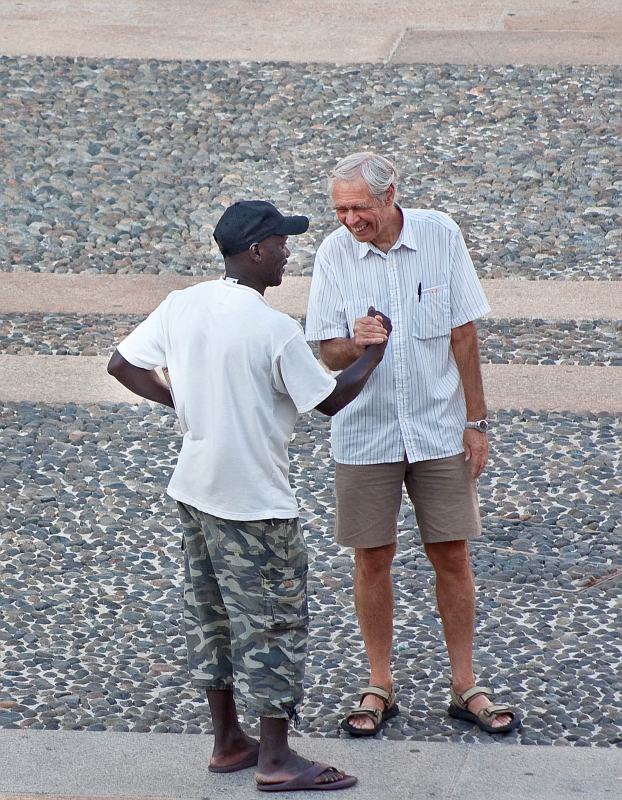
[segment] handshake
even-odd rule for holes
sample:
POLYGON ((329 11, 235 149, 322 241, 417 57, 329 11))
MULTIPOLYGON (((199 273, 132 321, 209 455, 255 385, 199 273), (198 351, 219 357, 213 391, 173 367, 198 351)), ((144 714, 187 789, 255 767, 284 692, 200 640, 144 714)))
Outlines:
POLYGON ((354 322, 353 335, 354 343, 360 347, 367 347, 371 345, 381 345, 383 352, 385 348, 392 330, 391 320, 384 314, 370 305, 366 316, 358 318, 354 322))

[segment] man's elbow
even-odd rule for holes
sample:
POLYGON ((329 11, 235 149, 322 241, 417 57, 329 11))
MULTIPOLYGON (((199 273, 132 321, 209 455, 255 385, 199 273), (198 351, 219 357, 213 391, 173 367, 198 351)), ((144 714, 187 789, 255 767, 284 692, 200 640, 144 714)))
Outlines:
POLYGON ((118 379, 121 371, 126 363, 127 363, 117 350, 115 350, 108 363, 107 368, 107 372, 112 376, 118 379))
POLYGON ((330 396, 316 406, 316 410, 325 415, 331 417, 335 415, 343 406, 331 399, 331 396, 330 396))

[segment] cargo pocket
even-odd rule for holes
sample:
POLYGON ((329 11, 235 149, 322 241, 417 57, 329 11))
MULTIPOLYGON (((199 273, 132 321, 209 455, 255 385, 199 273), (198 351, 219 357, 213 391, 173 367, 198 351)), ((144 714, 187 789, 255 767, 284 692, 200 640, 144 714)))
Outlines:
POLYGON ((423 292, 420 301, 415 303, 415 315, 413 328, 414 338, 425 339, 451 335, 451 312, 449 300, 449 294, 446 286, 439 286, 423 292))
POLYGON ((298 568, 288 567, 282 568, 267 566, 261 568, 264 610, 264 624, 266 630, 291 630, 308 624, 307 581, 308 566, 298 568))

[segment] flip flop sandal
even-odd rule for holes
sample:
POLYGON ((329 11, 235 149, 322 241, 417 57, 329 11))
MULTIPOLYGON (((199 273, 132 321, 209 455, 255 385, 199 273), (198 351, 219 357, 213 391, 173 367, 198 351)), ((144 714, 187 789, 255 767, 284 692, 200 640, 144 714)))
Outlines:
POLYGON ((479 695, 492 696, 492 692, 489 688, 474 686, 468 689, 460 695, 450 686, 451 703, 448 710, 449 715, 455 718, 469 721, 478 725, 481 730, 491 734, 506 733, 518 727, 521 723, 521 717, 517 710, 508 706, 500 705, 492 705, 482 709, 476 714, 468 710, 468 702, 479 695), (511 715, 512 721, 502 726, 493 726, 492 722, 502 715, 511 715))
POLYGON ((383 700, 384 706, 384 711, 371 706, 360 705, 349 711, 341 723, 341 728, 347 732, 354 736, 374 736, 383 726, 385 722, 399 714, 399 710, 396 700, 396 695, 394 691, 388 692, 379 686, 374 685, 370 685, 360 692, 361 702, 366 695, 372 695, 378 697, 383 700), (374 723, 374 727, 369 729, 363 729, 352 726, 348 721, 351 717, 370 717, 374 723))
POLYGON ((270 792, 304 790, 330 791, 348 788, 355 785, 358 779, 354 776, 345 775, 342 779, 327 783, 316 783, 315 780, 321 774, 329 770, 333 770, 338 771, 334 767, 318 762, 312 762, 309 768, 293 778, 285 782, 268 784, 257 783, 257 790, 265 792, 270 792))
POLYGON ((226 766, 216 766, 208 765, 208 771, 212 773, 230 773, 240 771, 251 767, 258 766, 259 748, 257 749, 239 762, 238 763, 226 766))

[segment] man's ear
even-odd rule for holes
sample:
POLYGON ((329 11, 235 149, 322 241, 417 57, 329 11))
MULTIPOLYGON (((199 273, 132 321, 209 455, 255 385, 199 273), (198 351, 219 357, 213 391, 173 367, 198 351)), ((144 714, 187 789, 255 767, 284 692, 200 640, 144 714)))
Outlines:
POLYGON ((396 190, 394 184, 391 184, 387 192, 385 203, 385 205, 393 205, 395 200, 396 190))
POLYGON ((261 252, 259 243, 253 243, 248 250, 251 258, 255 261, 261 261, 261 252))

